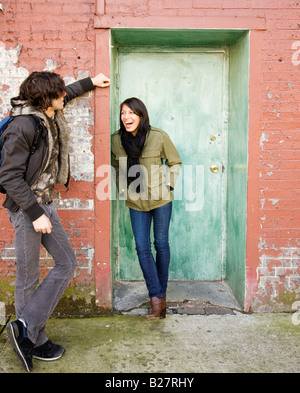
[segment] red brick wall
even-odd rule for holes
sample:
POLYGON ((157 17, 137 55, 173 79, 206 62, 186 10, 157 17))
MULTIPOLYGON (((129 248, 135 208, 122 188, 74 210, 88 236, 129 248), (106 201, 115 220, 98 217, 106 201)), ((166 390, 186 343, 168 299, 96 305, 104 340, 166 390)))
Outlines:
MULTIPOLYGON (((3 96, 14 82, 13 73, 17 70, 29 71, 44 69, 48 58, 48 64, 63 76, 72 75, 76 78, 88 69, 90 75, 94 74, 94 64, 104 64, 109 71, 109 58, 98 61, 95 52, 95 34, 103 33, 103 46, 108 51, 108 28, 113 27, 208 28, 244 28, 252 31, 250 70, 249 167, 246 278, 246 309, 257 311, 289 311, 293 302, 299 299, 300 273, 299 269, 300 209, 299 203, 300 191, 300 112, 299 107, 300 89, 299 68, 300 54, 296 53, 300 46, 300 0, 98 0, 97 8, 101 14, 94 17, 95 3, 91 0, 77 0, 19 1, 9 0, 1 2, 4 13, 0 9, 1 25, 1 41, 7 50, 22 45, 17 61, 12 67, 12 77, 0 86, 3 96)), ((96 267, 101 261, 102 250, 93 241, 95 235, 103 248, 102 229, 109 236, 109 218, 105 218, 103 225, 100 221, 101 206, 95 199, 96 216, 92 209, 78 210, 64 210, 60 212, 62 219, 82 263, 73 282, 73 286, 83 288, 82 283, 93 283, 95 274, 91 270, 91 260, 96 267), (96 260, 91 256, 96 247, 96 260)), ((13 234, 4 212, 0 208, 0 277, 13 281, 15 272, 13 262, 9 257, 13 234)), ((94 181, 72 181, 70 192, 66 195, 60 190, 62 198, 85 200, 94 200, 94 181)), ((106 120, 99 119, 100 114, 96 111, 97 124, 101 123, 100 138, 104 138, 104 131, 109 133, 108 98, 100 95, 96 102, 105 104, 106 120)), ((105 157, 109 157, 107 137, 103 145, 98 141, 92 141, 92 148, 102 149, 105 157)), ((95 113, 94 100, 89 96, 87 106, 91 116, 95 113)), ((106 292, 109 288, 109 270, 105 269, 105 274, 106 292)), ((94 126, 88 126, 90 134, 94 135, 94 126)), ((105 249, 106 259, 109 254, 109 245, 105 249)), ((101 269, 96 275, 101 282, 101 269)), ((5 287, 5 292, 9 292, 11 288, 5 287)))
MULTIPOLYGON (((67 82, 87 76, 94 76, 95 31, 93 27, 94 7, 94 0, 76 0, 22 1, 9 0, 0 2, 4 10, 0 11, 1 25, 0 47, 1 51, 0 64, 0 109, 5 115, 8 111, 10 97, 17 94, 21 81, 32 71, 42 71, 46 67, 60 74, 67 82), (8 53, 14 52, 15 59, 8 53)), ((57 204, 59 214, 78 258, 78 266, 73 280, 57 312, 95 313, 94 264, 94 239, 95 235, 94 198, 94 174, 93 151, 94 123, 94 102, 93 93, 73 103, 65 112, 72 130, 71 141, 73 153, 71 157, 74 178, 72 179, 69 192, 65 193, 65 187, 61 186, 56 189, 64 203, 57 204), (81 162, 76 161, 77 154, 81 154, 81 162), (77 119, 81 121, 80 127, 76 124, 77 119), (88 181, 83 177, 88 175, 88 181)), ((8 307, 13 301, 13 285, 16 273, 14 262, 14 243, 12 226, 8 220, 5 209, 0 207, 0 300, 5 301, 8 307)), ((54 263, 42 247, 41 252, 41 278, 54 263)), ((4 199, 0 196, 1 206, 4 199)))

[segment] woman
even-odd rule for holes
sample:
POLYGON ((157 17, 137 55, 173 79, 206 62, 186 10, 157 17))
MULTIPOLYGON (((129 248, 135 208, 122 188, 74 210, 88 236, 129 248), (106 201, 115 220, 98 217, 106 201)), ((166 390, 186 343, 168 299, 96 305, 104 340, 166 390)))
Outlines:
POLYGON ((146 316, 150 319, 166 317, 166 295, 170 257, 170 251, 168 235, 172 209, 173 191, 181 164, 180 156, 169 137, 165 132, 157 128, 150 126, 147 109, 142 101, 137 98, 129 98, 120 105, 120 130, 112 134, 112 163, 116 171, 120 196, 125 195, 126 204, 129 208, 132 227, 135 239, 136 248, 139 261, 145 280, 151 302, 151 312, 146 316), (154 244, 156 251, 156 261, 151 253, 150 226, 153 218, 154 244), (166 174, 164 174, 163 160, 165 160, 166 174))

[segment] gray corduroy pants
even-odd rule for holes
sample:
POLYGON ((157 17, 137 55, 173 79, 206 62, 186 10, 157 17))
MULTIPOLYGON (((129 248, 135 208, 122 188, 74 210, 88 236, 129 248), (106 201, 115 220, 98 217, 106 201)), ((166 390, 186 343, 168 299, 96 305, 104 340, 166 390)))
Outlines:
POLYGON ((73 275, 77 263, 76 257, 53 203, 46 205, 41 205, 52 224, 52 230, 50 234, 43 234, 35 231, 32 223, 28 216, 21 210, 15 213, 8 211, 9 217, 15 229, 15 243, 17 274, 15 286, 15 303, 16 317, 26 323, 28 337, 36 346, 40 346, 48 340, 45 333, 45 327, 47 322, 73 275), (54 260, 55 264, 45 279, 39 285, 39 264, 41 243, 54 260))

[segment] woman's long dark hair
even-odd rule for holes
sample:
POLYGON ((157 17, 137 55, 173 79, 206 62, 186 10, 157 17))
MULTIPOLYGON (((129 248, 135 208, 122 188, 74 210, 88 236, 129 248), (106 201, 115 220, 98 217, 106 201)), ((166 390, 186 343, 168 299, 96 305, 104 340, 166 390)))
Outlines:
POLYGON ((127 99, 121 103, 120 108, 120 128, 119 133, 122 135, 120 136, 128 134, 121 119, 121 114, 123 105, 127 105, 136 115, 140 117, 140 123, 138 129, 137 135, 140 134, 146 135, 150 128, 149 118, 147 109, 144 103, 139 99, 135 97, 132 97, 127 99))
MULTIPOLYGON (((129 176, 129 172, 131 167, 139 164, 139 158, 142 153, 147 134, 150 130, 149 118, 147 109, 143 102, 137 98, 133 97, 125 100, 120 106, 120 128, 119 133, 121 136, 121 141, 124 148, 128 156, 127 161, 127 180, 129 185, 134 180, 141 177, 141 181, 144 177, 143 172, 139 172, 136 176, 129 176), (121 118, 122 108, 125 104, 138 116, 140 117, 140 121, 137 133, 135 137, 129 132, 125 128, 121 118)), ((142 182, 137 188, 136 192, 144 191, 145 188, 142 182)))

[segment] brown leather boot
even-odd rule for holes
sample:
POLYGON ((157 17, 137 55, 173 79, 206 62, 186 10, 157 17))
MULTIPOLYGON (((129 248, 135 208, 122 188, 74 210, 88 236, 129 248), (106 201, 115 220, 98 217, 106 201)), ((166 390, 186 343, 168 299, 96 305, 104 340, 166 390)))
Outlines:
POLYGON ((166 317, 166 301, 162 298, 156 297, 154 297, 150 299, 152 312, 145 316, 149 319, 157 319, 157 318, 161 319, 166 317))

